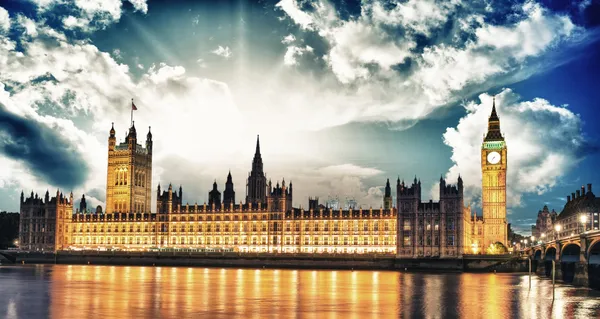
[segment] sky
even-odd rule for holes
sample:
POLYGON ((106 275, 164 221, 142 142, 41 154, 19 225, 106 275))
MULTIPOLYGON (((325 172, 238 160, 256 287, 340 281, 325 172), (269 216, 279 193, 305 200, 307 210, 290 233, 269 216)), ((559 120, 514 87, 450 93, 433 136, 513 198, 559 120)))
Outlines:
POLYGON ((238 201, 245 199, 245 180, 250 170, 258 134, 267 178, 294 183, 294 207, 307 207, 309 197, 355 199, 362 208, 382 206, 385 181, 421 179, 424 201, 438 199, 438 183, 441 176, 454 185, 460 173, 465 185, 465 202, 481 213, 480 149, 494 95, 508 149, 508 219, 513 228, 526 234, 544 204, 560 213, 569 194, 588 182, 600 189, 598 105, 600 98, 600 1, 449 0, 359 1, 329 0, 234 1, 58 0, 2 0, 0 4, 0 210, 18 211, 20 191, 42 193, 58 189, 79 198, 85 193, 89 205, 103 205, 105 199, 108 137, 112 121, 119 141, 123 141, 130 123, 131 98, 135 101, 134 121, 141 143, 150 126, 153 136, 153 186, 183 185, 185 203, 204 203, 215 179, 222 191, 229 169, 232 174, 238 201))

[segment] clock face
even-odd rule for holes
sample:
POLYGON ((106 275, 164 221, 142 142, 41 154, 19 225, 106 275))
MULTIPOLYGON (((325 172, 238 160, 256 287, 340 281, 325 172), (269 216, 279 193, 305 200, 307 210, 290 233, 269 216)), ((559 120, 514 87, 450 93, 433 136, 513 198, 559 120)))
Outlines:
POLYGON ((487 161, 492 164, 496 164, 500 162, 501 156, 498 152, 493 151, 493 152, 488 153, 487 157, 487 161))

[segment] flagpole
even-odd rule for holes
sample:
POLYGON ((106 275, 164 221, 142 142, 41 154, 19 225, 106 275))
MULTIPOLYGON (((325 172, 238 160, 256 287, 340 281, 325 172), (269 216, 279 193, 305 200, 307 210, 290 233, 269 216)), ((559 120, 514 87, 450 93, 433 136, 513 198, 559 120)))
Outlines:
POLYGON ((131 122, 130 127, 134 126, 133 125, 133 104, 134 106, 133 102, 133 98, 132 98, 131 113, 131 122))

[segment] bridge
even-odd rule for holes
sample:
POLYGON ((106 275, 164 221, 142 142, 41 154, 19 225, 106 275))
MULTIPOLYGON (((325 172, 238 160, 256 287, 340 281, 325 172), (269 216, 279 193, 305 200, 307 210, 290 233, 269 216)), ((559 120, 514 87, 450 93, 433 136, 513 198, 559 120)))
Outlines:
POLYGON ((16 262, 16 257, 17 259, 16 252, 14 251, 10 251, 0 250, 0 264, 12 264, 16 262))
POLYGON ((557 279, 562 279, 564 282, 576 285, 586 286, 598 289, 600 288, 600 230, 594 230, 537 244, 527 248, 523 251, 532 261, 532 270, 538 274, 544 276, 551 277, 552 273, 552 261, 555 261, 555 275, 557 279))

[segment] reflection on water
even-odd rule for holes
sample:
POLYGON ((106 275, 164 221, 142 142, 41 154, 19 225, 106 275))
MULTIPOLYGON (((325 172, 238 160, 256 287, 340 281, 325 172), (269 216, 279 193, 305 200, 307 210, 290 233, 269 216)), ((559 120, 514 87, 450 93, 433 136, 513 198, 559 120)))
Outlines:
POLYGON ((158 317, 175 318, 367 318, 390 318, 409 317, 440 318, 457 317, 480 318, 501 318, 510 317, 543 318, 600 317, 600 291, 557 285, 553 303, 551 282, 533 277, 530 291, 528 276, 507 274, 432 274, 368 271, 331 271, 197 268, 45 265, 30 266, 0 267, 0 317, 13 318, 154 318, 158 317))

